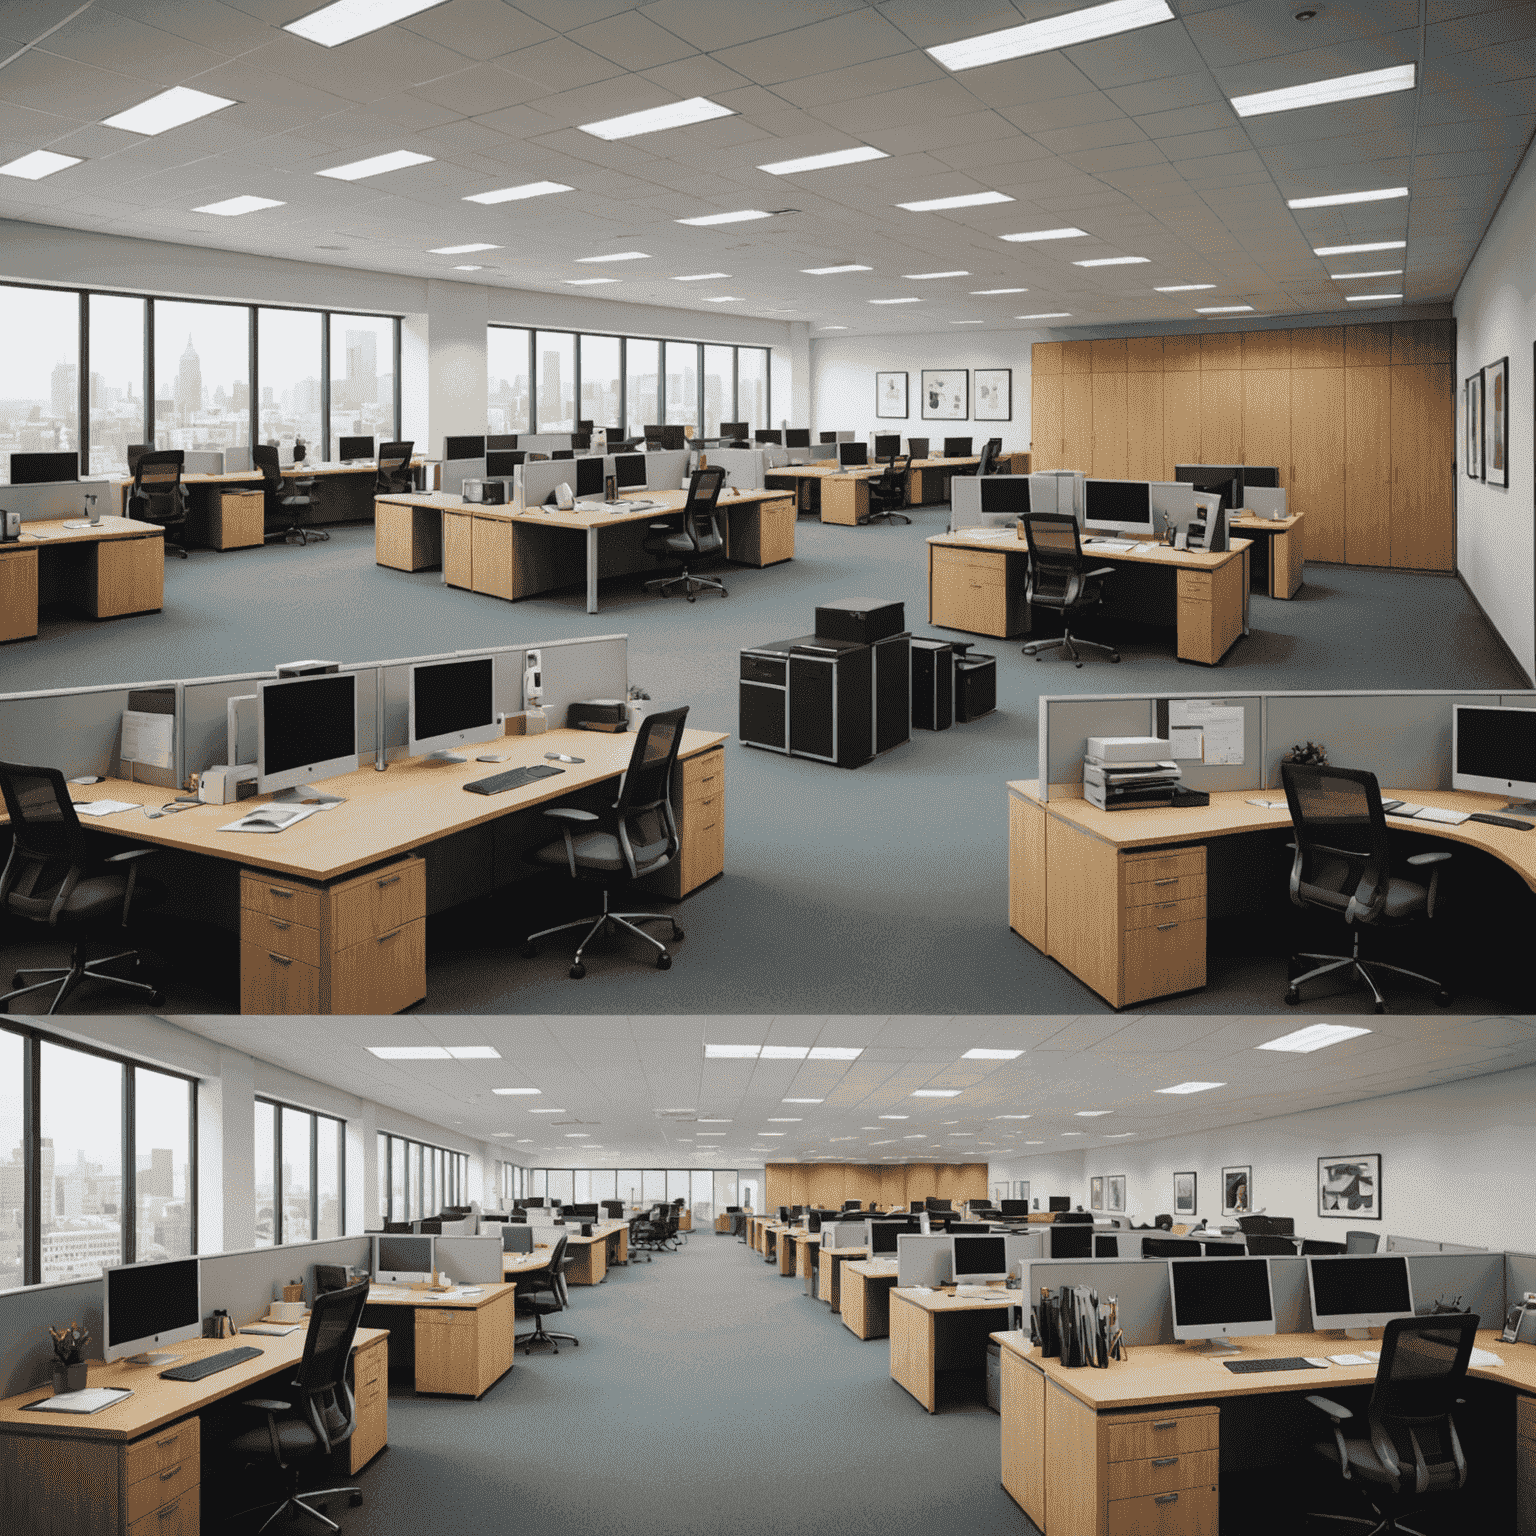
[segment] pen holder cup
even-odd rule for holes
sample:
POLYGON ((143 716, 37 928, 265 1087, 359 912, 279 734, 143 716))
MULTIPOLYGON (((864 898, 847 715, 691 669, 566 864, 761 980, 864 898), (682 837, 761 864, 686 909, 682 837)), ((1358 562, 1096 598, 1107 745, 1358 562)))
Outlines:
POLYGON ((88 1368, 85 1362, 67 1365, 55 1362, 52 1368, 53 1391, 57 1395, 69 1392, 84 1390, 87 1385, 88 1368))

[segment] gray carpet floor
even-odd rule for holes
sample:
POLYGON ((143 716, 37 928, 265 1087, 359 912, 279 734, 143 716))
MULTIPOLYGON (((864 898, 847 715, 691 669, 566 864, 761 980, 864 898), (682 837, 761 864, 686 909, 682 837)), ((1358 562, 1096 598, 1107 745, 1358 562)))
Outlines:
MULTIPOLYGON (((1167 638, 1123 641, 1123 664, 1025 659, 1017 643, 979 642, 999 657, 999 710, 980 721, 914 739, 854 772, 728 744, 726 874, 679 907, 687 933, 671 971, 660 975, 636 948, 594 945, 585 981, 568 981, 569 950, 550 948, 533 961, 518 952, 533 902, 527 890, 433 921, 425 1012, 889 1013, 1069 1013, 1103 1011, 1102 1000, 1007 929, 1006 780, 1034 776, 1039 695, 1099 691, 1523 687, 1522 677, 1456 578, 1314 565, 1296 601, 1252 600, 1252 631, 1215 670, 1176 663, 1167 638)), ((168 562, 165 613, 97 624, 49 616, 39 639, 0 650, 0 691, 258 669, 298 655, 358 659, 602 633, 629 635, 631 680, 660 701, 689 702, 692 725, 735 731, 738 653, 742 646, 811 631, 818 602, 852 596, 905 600, 909 628, 926 633, 926 536, 944 530, 948 509, 917 508, 912 526, 837 527, 801 520, 795 561, 766 569, 726 568, 729 599, 706 595, 693 604, 644 593, 637 577, 603 584, 601 613, 589 617, 578 589, 516 604, 444 588, 437 572, 398 573, 374 565, 371 528, 337 528, 328 544, 194 555, 168 562)), ((1153 1006, 1176 1013, 1278 1011, 1285 980, 1283 958, 1213 954, 1208 988, 1153 1006)), ((167 1007, 188 1013, 234 1009, 234 992, 172 974, 167 1007)), ((1325 1001, 1336 1012, 1366 1011, 1365 994, 1342 990, 1325 1001)), ((1394 1012, 1433 1008, 1424 991, 1396 990, 1394 1012)), ((1461 991, 1457 1010, 1499 1007, 1500 999, 1461 991)), ((96 989, 77 1006, 114 1008, 112 995, 96 989)), ((1283 883, 1285 870, 1264 868, 1253 879, 1283 883)))

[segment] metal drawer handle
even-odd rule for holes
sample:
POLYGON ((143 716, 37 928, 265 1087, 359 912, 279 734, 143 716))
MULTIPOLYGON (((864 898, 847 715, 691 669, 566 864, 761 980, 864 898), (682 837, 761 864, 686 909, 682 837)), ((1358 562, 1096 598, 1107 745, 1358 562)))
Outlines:
POLYGON ((1157 910, 1165 910, 1171 908, 1175 908, 1179 905, 1177 901, 1170 902, 1156 903, 1157 910))
POLYGON ((1167 931, 1175 928, 1180 925, 1176 922, 1157 925, 1157 931, 1167 931))
POLYGON ((377 942, 382 944, 398 936, 404 929, 398 929, 384 935, 378 937, 377 942))
POLYGON ((269 891, 272 895, 286 899, 291 899, 295 893, 289 890, 275 887, 269 887, 269 891))
POLYGON ((379 879, 376 883, 378 888, 381 889, 398 882, 402 877, 398 874, 387 878, 379 879))
POLYGON ((1160 1467, 1176 1465, 1179 1459, 1176 1455, 1172 1457, 1165 1457, 1152 1460, 1152 1465, 1160 1467))
POLYGON ((164 1447, 176 1444, 179 1440, 180 1436, 179 1430, 177 1433, 155 1442, 157 1447, 164 1447))
POLYGON ((179 1475, 183 1466, 179 1463, 174 1467, 167 1471, 162 1471, 159 1475, 160 1481, 168 1481, 179 1475))
POLYGON ((291 965, 292 961, 289 957, 282 956, 273 952, 269 952, 269 958, 284 966, 291 965))
POLYGON ((1164 1505, 1177 1502, 1179 1495, 1176 1493, 1169 1493, 1160 1496, 1156 1496, 1154 1500, 1155 1504, 1164 1505))
POLYGON ((275 928, 285 931, 289 929, 291 925, 284 921, 269 916, 269 921, 275 928))
POLYGON ((1169 877, 1153 881, 1154 885, 1160 886, 1179 883, 1179 877, 1169 877))
POLYGON ((1158 1431, 1175 1428, 1177 1424, 1175 1420, 1167 1421, 1155 1421, 1150 1426, 1154 1431, 1158 1431))
POLYGON ((163 1507, 158 1513, 158 1518, 164 1520, 175 1514, 179 1508, 179 1499, 163 1507))

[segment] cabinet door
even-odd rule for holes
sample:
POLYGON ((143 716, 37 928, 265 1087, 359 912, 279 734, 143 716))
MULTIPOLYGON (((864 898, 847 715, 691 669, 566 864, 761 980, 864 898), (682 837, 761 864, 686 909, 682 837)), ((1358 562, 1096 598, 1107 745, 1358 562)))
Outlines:
POLYGON ((1172 481, 1176 464, 1203 462, 1201 452, 1200 373, 1191 371, 1164 373, 1164 445, 1161 480, 1172 481))
POLYGON ((1200 428, 1201 462, 1214 465, 1242 463, 1242 373, 1237 369, 1203 370, 1200 376, 1200 428))
POLYGON ((1078 374, 1067 373, 1063 379, 1063 462, 1057 467, 1087 472, 1091 469, 1093 442, 1093 378, 1086 373, 1078 374))
POLYGON ((1388 370, 1391 377, 1391 494, 1390 562, 1394 567, 1448 571, 1454 567, 1454 493, 1453 476, 1455 413, 1452 367, 1446 363, 1416 366, 1396 366, 1388 370))
POLYGON ((1037 1527, 1045 1527, 1045 1377, 1006 1348, 1001 1355, 1002 1484, 1037 1527))
POLYGON ((1132 372, 1127 375, 1126 427, 1127 448, 1124 475, 1134 480, 1159 480, 1163 478, 1164 406, 1164 376, 1159 372, 1132 372))
POLYGON ((38 556, 35 548, 0 552, 0 641, 35 637, 38 627, 38 556))
POLYGON ((1242 376, 1243 404, 1242 448, 1244 464, 1278 466, 1281 486, 1288 486, 1292 436, 1291 423, 1291 369, 1245 370, 1242 376))
POLYGON ((1034 470, 1061 468, 1063 448, 1063 379, 1059 372, 1053 375, 1033 374, 1031 381, 1031 463, 1034 470))
POLYGON ((1123 371, 1095 373, 1092 377, 1092 444, 1091 473, 1095 478, 1124 479, 1127 473, 1127 375, 1123 371))
POLYGON ((1308 559, 1341 564, 1345 559, 1344 411, 1345 370, 1341 366, 1329 368, 1293 368, 1291 382, 1292 459, 1287 490, 1287 511, 1305 514, 1305 538, 1308 559))
POLYGON ((1345 368, 1345 559, 1352 565, 1388 566, 1391 559, 1391 369, 1383 367, 1345 368))

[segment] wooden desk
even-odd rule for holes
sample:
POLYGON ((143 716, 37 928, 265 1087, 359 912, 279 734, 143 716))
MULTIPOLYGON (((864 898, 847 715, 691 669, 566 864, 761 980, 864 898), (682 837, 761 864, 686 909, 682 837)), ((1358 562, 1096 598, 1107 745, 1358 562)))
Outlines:
POLYGON ((417 1392, 479 1398, 514 1365, 515 1284, 489 1283, 481 1286, 479 1296, 445 1299, 432 1292, 401 1287, 371 1287, 366 1311, 376 1308, 414 1311, 414 1385, 417 1392))
POLYGON ((613 1263, 627 1264, 628 1223, 607 1223, 595 1226, 591 1237, 581 1237, 579 1229, 567 1235, 567 1255, 574 1261, 566 1273, 567 1283, 577 1285, 595 1285, 605 1281, 611 1253, 613 1263))
POLYGON ((764 1253, 766 1248, 766 1229, 773 1224, 773 1218, 763 1215, 746 1214, 749 1247, 755 1252, 764 1253))
POLYGON ((809 1272, 809 1249, 821 1242, 819 1233, 813 1234, 801 1228, 786 1228, 780 1232, 777 1245, 777 1254, 779 1273, 784 1276, 795 1276, 803 1279, 809 1272))
MULTIPOLYGON (((370 766, 325 782, 324 788, 348 800, 272 836, 219 831, 259 802, 203 806, 151 821, 133 812, 87 821, 90 828, 212 859, 215 878, 238 881, 241 946, 241 1004, 243 1013, 387 1013, 400 1011, 425 997, 426 876, 433 843, 480 828, 491 837, 495 823, 610 780, 626 770, 634 743, 631 734, 557 730, 533 737, 509 736, 498 744, 511 758, 502 768, 543 763, 545 751, 563 751, 586 759, 556 775, 493 797, 467 793, 461 785, 499 770, 480 763, 448 764, 425 757, 397 762, 381 775, 370 766)), ((675 862, 681 895, 724 869, 723 733, 685 730, 680 752, 681 797, 674 786, 674 808, 683 845, 675 862), (696 781, 706 774, 717 787, 707 800, 696 781)), ((103 798, 156 806, 167 798, 164 788, 109 779, 100 785, 70 787, 77 803, 103 798)))
POLYGON ((940 1375, 947 1372, 974 1374, 985 1370, 986 1343, 1001 1321, 1007 1322, 1011 1308, 1021 1304, 1023 1292, 998 1289, 996 1298, 958 1298, 952 1291, 936 1290, 925 1293, 897 1287, 890 1292, 889 1322, 890 1338, 890 1375, 932 1414, 939 1408, 940 1375))
POLYGON ((790 490, 794 495, 797 515, 820 513, 821 483, 826 476, 840 472, 836 457, 829 460, 820 460, 798 465, 787 465, 766 471, 764 478, 765 487, 770 490, 790 490))
POLYGON ((950 498, 950 481, 957 471, 972 470, 980 464, 980 455, 958 458, 933 457, 914 461, 910 467, 910 500, 913 505, 919 505, 944 502, 950 498))
MULTIPOLYGON (((1136 595, 1116 601, 1113 580, 1106 583, 1104 601, 1096 612, 1161 623, 1172 613, 1177 659, 1216 665, 1248 627, 1247 540, 1235 540, 1226 554, 1178 551, 1162 545, 1144 554, 1085 546, 1084 555, 1096 568, 1103 563, 1136 571, 1142 581, 1153 581, 1156 601, 1147 608, 1136 595)), ((1003 639, 1033 633, 1033 616, 1025 599, 1028 544, 1020 537, 987 538, 972 530, 928 538, 929 623, 1003 639)))
MULTIPOLYGON (((285 1337, 244 1335, 236 1339, 191 1341, 168 1348, 184 1362, 249 1344, 263 1354, 197 1382, 162 1381, 159 1366, 135 1366, 125 1360, 89 1364, 89 1387, 130 1387, 134 1395, 94 1415, 78 1417, 25 1411, 25 1405, 51 1396, 51 1387, 38 1387, 0 1402, 0 1527, 10 1536, 138 1536, 198 1536, 200 1525, 200 1414, 229 1398, 247 1395, 264 1380, 291 1371, 302 1357, 306 1334, 301 1330, 285 1337)), ((353 1359, 357 1426, 351 1443, 350 1470, 355 1473, 387 1443, 387 1332, 359 1329, 353 1359)))
POLYGON ((822 1248, 819 1253, 819 1269, 817 1298, 828 1303, 832 1313, 837 1314, 841 1312, 842 1272, 847 1262, 868 1258, 868 1248, 863 1246, 851 1246, 842 1248, 822 1248))
MULTIPOLYGON (((1214 791, 1206 808, 1105 812, 1081 799, 1081 786, 1051 786, 1048 801, 1041 801, 1036 780, 1009 782, 1009 922, 1015 932, 1066 968, 1116 1008, 1206 985, 1206 843, 1212 838, 1291 827, 1289 812, 1248 805, 1248 797, 1280 799, 1279 791, 1214 791)), ((1483 850, 1516 871, 1529 889, 1536 890, 1536 835, 1470 821, 1459 826, 1398 821, 1389 825, 1483 850)), ((1454 791, 1382 789, 1383 796, 1463 811, 1497 811, 1504 798, 1454 791)))
POLYGON ((889 1332, 889 1301, 897 1276, 897 1262, 893 1259, 869 1259, 850 1262, 843 1266, 842 1288, 840 1300, 843 1324, 861 1340, 886 1337, 889 1332))
POLYGON ((0 641, 36 637, 39 609, 57 591, 65 601, 97 619, 162 610, 164 583, 164 530, 156 524, 104 515, 98 527, 72 530, 64 525, 77 519, 36 520, 23 523, 20 540, 0 545, 0 641))
POLYGON ((1304 513, 1296 513, 1279 520, 1268 520, 1249 513, 1239 513, 1229 519, 1229 528, 1238 531, 1252 542, 1250 582, 1252 589, 1278 599, 1292 599, 1303 582, 1304 547, 1304 513))
MULTIPOLYGON (((1160 1536, 1214 1536, 1218 1522, 1221 1400, 1285 1393, 1330 1395, 1342 1388, 1370 1386, 1377 1365, 1237 1375, 1185 1345, 1139 1346, 1106 1370, 1064 1369, 1056 1359, 1043 1359, 1021 1331, 993 1334, 1002 1347, 1002 1483, 1045 1536, 1109 1536, 1116 1532, 1156 1532, 1160 1536)), ((1514 1388, 1521 1394, 1536 1392, 1536 1346, 1500 1344, 1497 1330, 1483 1330, 1476 1343, 1502 1357, 1504 1366, 1470 1367, 1468 1377, 1514 1388)), ((1343 1352, 1337 1334, 1310 1333, 1243 1338, 1241 1357, 1323 1356, 1343 1352)), ((1536 1399, 1517 1398, 1519 1423, 1536 1427, 1536 1399)))

